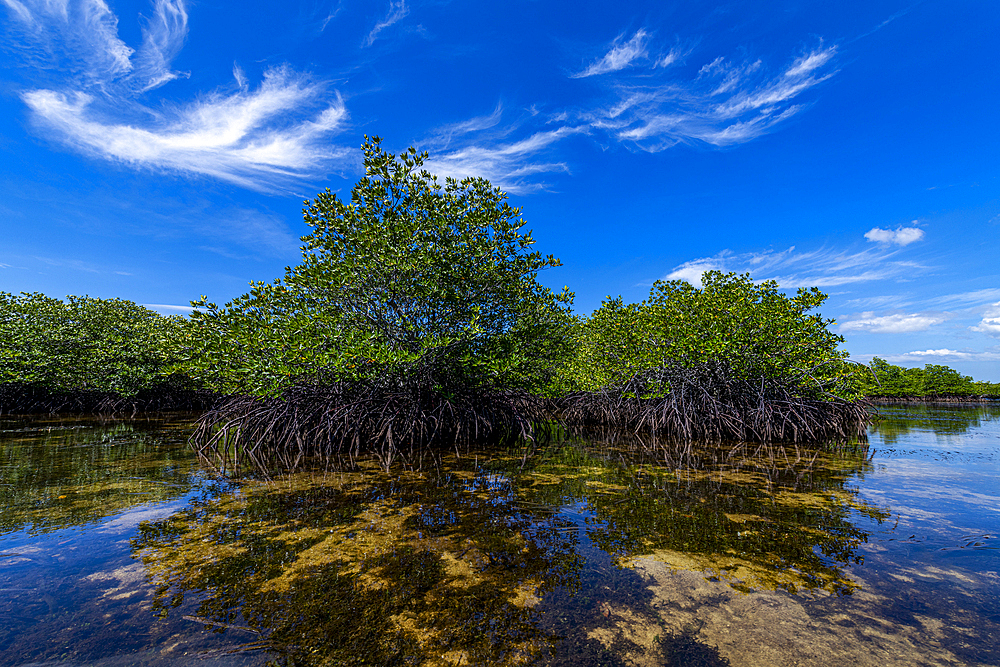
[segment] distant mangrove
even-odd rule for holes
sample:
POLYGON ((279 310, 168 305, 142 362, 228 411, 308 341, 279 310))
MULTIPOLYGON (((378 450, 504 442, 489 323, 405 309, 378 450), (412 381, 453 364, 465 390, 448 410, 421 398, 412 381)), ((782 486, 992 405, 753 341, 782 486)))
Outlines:
POLYGON ((157 410, 204 409, 213 398, 204 392, 200 392, 182 372, 173 372, 168 342, 182 335, 185 326, 182 317, 166 317, 128 300, 70 296, 65 301, 36 293, 12 294, 0 291, 0 413, 107 413, 157 410))

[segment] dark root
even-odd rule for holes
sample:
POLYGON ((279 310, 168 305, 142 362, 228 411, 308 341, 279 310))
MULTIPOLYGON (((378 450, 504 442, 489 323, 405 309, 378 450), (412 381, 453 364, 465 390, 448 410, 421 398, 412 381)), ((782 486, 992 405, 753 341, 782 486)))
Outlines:
POLYGON ((261 398, 237 395, 225 397, 200 418, 191 442, 202 455, 238 469, 248 464, 267 469, 276 464, 291 467, 308 458, 351 460, 358 455, 375 454, 386 467, 397 457, 418 459, 425 450, 499 444, 533 439, 536 424, 545 417, 544 402, 531 395, 468 383, 454 376, 455 369, 437 364, 434 359, 423 358, 399 370, 361 381, 319 382, 300 382, 276 398, 261 398))
POLYGON ((692 366, 671 365, 637 373, 623 385, 606 387, 599 391, 572 394, 558 401, 560 419, 571 426, 605 426, 677 440, 813 443, 864 440, 873 415, 868 402, 845 400, 793 379, 761 376, 746 378, 736 377, 722 362, 710 362, 692 366))
POLYGON ((148 412, 202 411, 210 408, 219 396, 211 391, 193 389, 184 382, 173 378, 163 381, 127 397, 113 392, 83 389, 77 390, 53 390, 42 386, 26 383, 0 383, 0 414, 98 414, 110 416, 148 412))

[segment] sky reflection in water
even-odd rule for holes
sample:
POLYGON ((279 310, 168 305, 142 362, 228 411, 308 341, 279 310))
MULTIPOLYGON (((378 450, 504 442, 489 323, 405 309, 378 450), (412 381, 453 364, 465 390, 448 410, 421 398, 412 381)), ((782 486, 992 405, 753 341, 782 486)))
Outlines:
POLYGON ((517 664, 827 664, 1000 663, 997 487, 1000 408, 887 407, 871 438, 870 454, 818 455, 793 448, 700 448, 684 454, 619 442, 562 439, 523 459, 520 452, 448 456, 417 471, 363 463, 355 469, 302 471, 268 480, 221 481, 203 472, 184 444, 186 421, 134 420, 125 422, 0 420, 0 664, 179 664, 198 654, 210 664, 517 664))

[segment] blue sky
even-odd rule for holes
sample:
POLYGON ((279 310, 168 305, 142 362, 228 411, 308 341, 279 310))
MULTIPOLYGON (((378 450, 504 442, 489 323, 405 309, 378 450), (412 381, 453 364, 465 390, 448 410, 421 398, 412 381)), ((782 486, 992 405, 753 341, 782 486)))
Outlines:
POLYGON ((777 279, 784 288, 816 285, 831 295, 822 314, 835 318, 854 358, 867 362, 874 354, 905 365, 945 363, 982 379, 1000 381, 1000 146, 997 56, 1000 4, 993 2, 682 2, 626 3, 342 1, 233 3, 221 0, 0 0, 0 290, 124 297, 172 313, 203 293, 219 303, 246 291, 248 280, 271 280, 298 259, 302 201, 325 187, 347 193, 359 175, 362 136, 379 134, 392 151, 414 146, 431 152, 430 170, 443 175, 483 175, 508 190, 545 253, 555 253, 565 266, 542 274, 544 283, 577 291, 577 311, 589 313, 609 294, 639 302, 656 278, 697 279, 703 269, 716 268, 777 279))

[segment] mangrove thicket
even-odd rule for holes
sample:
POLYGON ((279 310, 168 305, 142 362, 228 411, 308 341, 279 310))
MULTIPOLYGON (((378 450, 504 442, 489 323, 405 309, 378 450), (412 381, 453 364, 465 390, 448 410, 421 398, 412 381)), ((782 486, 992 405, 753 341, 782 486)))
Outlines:
POLYGON ((127 300, 69 296, 66 301, 35 293, 12 294, 0 291, 0 413, 65 412, 114 412, 143 410, 196 409, 205 407, 212 398, 204 392, 198 392, 186 376, 176 370, 177 360, 168 351, 183 334, 185 323, 182 317, 166 317, 127 300))
POLYGON ((677 439, 819 442, 863 438, 871 416, 865 396, 990 393, 989 387, 941 366, 902 370, 877 358, 870 368, 851 363, 831 320, 817 313, 827 297, 815 287, 786 295, 775 281, 756 282, 748 275, 706 272, 699 287, 683 281, 657 281, 641 304, 610 297, 590 316, 574 315, 570 290, 554 291, 539 282, 539 272, 561 265, 557 258, 537 252, 520 210, 509 202, 507 194, 484 178, 440 179, 423 168, 429 155, 412 149, 394 156, 374 137, 363 144, 365 174, 345 197, 327 189, 305 203, 302 258, 279 279, 251 283, 249 292, 221 306, 201 296, 189 317, 164 317, 126 300, 71 297, 65 302, 38 294, 0 294, 0 411, 204 408, 194 442, 206 452, 283 460, 374 451, 388 458, 433 447, 531 438, 540 422, 616 429, 677 439))

